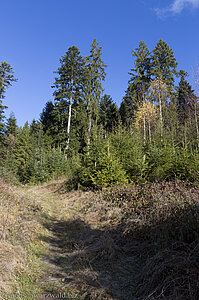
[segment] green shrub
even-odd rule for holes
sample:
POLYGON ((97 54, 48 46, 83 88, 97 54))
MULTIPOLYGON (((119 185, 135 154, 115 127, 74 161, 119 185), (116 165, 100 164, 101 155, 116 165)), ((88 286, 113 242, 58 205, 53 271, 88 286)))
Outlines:
POLYGON ((91 151, 89 156, 87 156, 85 160, 82 164, 77 171, 77 176, 79 181, 81 185, 85 186, 89 186, 99 188, 127 182, 127 177, 126 173, 123 169, 119 159, 116 154, 113 148, 108 141, 107 143, 101 144, 99 148, 98 145, 94 145, 91 151))

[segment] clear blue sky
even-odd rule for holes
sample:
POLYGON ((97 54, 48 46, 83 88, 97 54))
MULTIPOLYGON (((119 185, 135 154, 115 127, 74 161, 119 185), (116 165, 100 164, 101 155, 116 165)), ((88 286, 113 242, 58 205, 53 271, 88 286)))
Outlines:
POLYGON ((38 119, 46 102, 53 99, 51 86, 54 80, 53 72, 58 68, 60 57, 64 55, 70 46, 77 46, 83 56, 89 55, 91 42, 96 38, 102 48, 104 61, 108 66, 106 80, 104 84, 105 93, 110 94, 119 107, 130 77, 128 73, 133 66, 131 50, 136 48, 142 39, 151 51, 160 39, 165 40, 174 51, 175 56, 179 64, 179 69, 184 69, 189 72, 199 63, 199 0, 74 0, 0 0, 0 20, 1 36, 0 61, 7 61, 13 68, 18 81, 7 90, 4 104, 9 107, 6 112, 6 116, 9 116, 10 112, 14 112, 20 127, 27 121, 31 122, 33 118, 38 119))

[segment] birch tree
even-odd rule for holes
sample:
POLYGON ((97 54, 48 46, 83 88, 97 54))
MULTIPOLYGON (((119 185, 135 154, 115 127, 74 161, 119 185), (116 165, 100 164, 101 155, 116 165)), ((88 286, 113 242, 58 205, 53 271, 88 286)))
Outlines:
POLYGON ((163 120, 163 108, 165 105, 167 98, 168 94, 168 90, 167 86, 161 78, 162 77, 158 78, 157 78, 152 81, 150 86, 151 92, 153 99, 154 102, 156 102, 159 108, 159 114, 160 130, 161 140, 163 136, 163 129, 164 125, 163 120))
POLYGON ((155 124, 157 119, 157 110, 154 104, 148 101, 149 102, 144 102, 142 106, 140 106, 136 114, 135 119, 135 127, 138 129, 143 129, 144 143, 144 144, 146 143, 147 129, 148 126, 148 135, 150 143, 151 141, 151 132, 152 128, 155 124))

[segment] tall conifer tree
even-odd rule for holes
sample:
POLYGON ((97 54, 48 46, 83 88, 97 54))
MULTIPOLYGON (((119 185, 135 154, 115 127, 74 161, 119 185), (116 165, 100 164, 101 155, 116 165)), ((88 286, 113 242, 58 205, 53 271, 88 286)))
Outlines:
POLYGON ((5 119, 4 112, 5 108, 7 108, 7 107, 3 105, 2 100, 3 99, 5 98, 5 92, 8 87, 12 85, 12 81, 13 82, 17 81, 13 74, 13 69, 10 64, 9 64, 6 62, 1 62, 0 67, 0 136, 2 133, 2 131, 4 127, 4 117, 5 119))
POLYGON ((69 150, 70 134, 71 121, 72 109, 72 104, 75 99, 80 96, 81 91, 83 87, 83 75, 84 63, 79 50, 77 47, 74 46, 69 48, 65 55, 59 60, 61 65, 56 72, 59 76, 55 78, 54 88, 56 89, 54 93, 55 99, 56 102, 65 107, 65 104, 67 104, 68 108, 67 136, 66 143, 66 150, 69 150))
POLYGON ((145 101, 147 91, 149 87, 150 77, 151 76, 150 69, 150 52, 148 48, 144 42, 140 40, 139 47, 132 51, 132 55, 135 59, 134 64, 134 68, 132 68, 130 74, 131 76, 127 90, 121 105, 120 110, 121 118, 124 123, 128 124, 131 119, 133 119, 135 113, 140 106, 142 106, 145 101))
POLYGON ((106 93, 101 100, 100 102, 99 109, 99 124, 102 124, 104 128, 107 132, 111 132, 115 125, 116 126, 118 124, 119 118, 119 111, 116 104, 113 101, 110 95, 106 95, 106 93))
POLYGON ((10 134, 16 137, 18 130, 17 121, 15 117, 14 113, 11 113, 8 119, 7 118, 6 130, 6 134, 8 135, 10 134))
MULTIPOLYGON (((87 57, 85 59, 87 70, 87 74, 86 97, 87 106, 88 120, 88 134, 87 143, 88 149, 90 148, 91 131, 92 125, 97 124, 98 116, 99 103, 103 90, 102 85, 102 81, 106 80, 105 79, 105 74, 106 76, 105 69, 106 65, 104 63, 101 58, 102 52, 102 47, 99 47, 97 42, 95 38, 91 46, 90 55, 87 57)), ((89 155, 89 149, 88 153, 89 155)))
POLYGON ((152 52, 151 59, 151 72, 153 76, 153 78, 158 78, 164 82, 166 84, 170 91, 172 91, 174 87, 175 81, 175 76, 178 76, 177 67, 178 63, 176 61, 173 50, 169 47, 167 43, 161 39, 160 39, 156 46, 152 52))

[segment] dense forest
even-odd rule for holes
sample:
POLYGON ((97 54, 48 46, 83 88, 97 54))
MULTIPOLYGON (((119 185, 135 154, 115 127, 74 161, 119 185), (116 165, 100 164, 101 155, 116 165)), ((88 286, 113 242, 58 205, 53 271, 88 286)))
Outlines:
POLYGON ((73 178, 73 185, 79 184, 83 187, 101 188, 123 183, 134 182, 157 181, 177 179, 193 182, 199 181, 199 106, 198 97, 187 79, 188 74, 179 68, 173 51, 164 40, 159 40, 152 52, 142 40, 136 49, 132 50, 133 64, 129 71, 129 80, 119 109, 111 96, 103 93, 103 84, 106 74, 106 66, 102 59, 102 49, 94 38, 88 57, 82 57, 78 48, 74 46, 70 47, 60 60, 52 87, 54 100, 47 102, 38 120, 33 120, 31 124, 26 123, 23 127, 18 128, 16 119, 13 113, 7 120, 4 115, 6 107, 6 89, 16 81, 12 67, 6 62, 1 62, 0 69, 0 171, 3 177, 10 181, 34 184, 64 175, 73 178))

